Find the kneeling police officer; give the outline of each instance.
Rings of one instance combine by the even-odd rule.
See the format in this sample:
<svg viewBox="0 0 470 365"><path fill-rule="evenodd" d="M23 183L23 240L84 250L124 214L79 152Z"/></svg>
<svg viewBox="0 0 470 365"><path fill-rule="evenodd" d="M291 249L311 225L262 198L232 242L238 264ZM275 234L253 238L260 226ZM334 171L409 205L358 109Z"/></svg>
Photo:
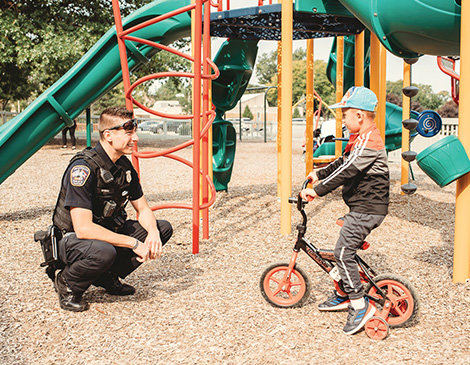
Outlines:
<svg viewBox="0 0 470 365"><path fill-rule="evenodd" d="M82 295L90 285L102 287L111 295L132 295L136 291L133 287L121 282L118 278L124 278L136 269L143 262L161 257L162 247L172 236L172 227L169 222L156 219L144 196L137 174L130 161L125 155L132 153L134 144L139 140L136 134L137 122L132 118L133 113L124 108L112 107L104 110L100 116L98 127L100 139L95 148L82 150L71 160L63 177L60 191L53 218L53 224L63 233L58 245L59 258L65 266L55 277L55 286L62 309L80 312L88 309L88 304L83 300ZM129 201L138 214L138 220L127 220L125 208Z"/></svg>

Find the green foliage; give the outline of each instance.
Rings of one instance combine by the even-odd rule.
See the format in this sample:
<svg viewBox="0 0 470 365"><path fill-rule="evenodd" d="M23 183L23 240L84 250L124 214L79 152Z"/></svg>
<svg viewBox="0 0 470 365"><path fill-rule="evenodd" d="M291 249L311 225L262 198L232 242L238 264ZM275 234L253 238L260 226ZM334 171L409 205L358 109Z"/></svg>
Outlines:
<svg viewBox="0 0 470 365"><path fill-rule="evenodd" d="M243 112L242 117L244 118L248 118L252 120L254 116L250 109L248 105L247 104Z"/></svg>
<svg viewBox="0 0 470 365"><path fill-rule="evenodd" d="M412 83L412 85L419 88L419 92L412 100L412 109L418 112L425 110L437 110L443 106L446 102L450 100L450 94L446 91L442 91L436 94L432 91L432 87L429 85ZM387 80L386 88L387 100L401 106L403 94L402 95L403 82L401 79L393 82ZM389 96L391 94L394 96Z"/></svg>
<svg viewBox="0 0 470 365"><path fill-rule="evenodd" d="M300 112L298 108L294 108L294 109L292 117L295 118L300 118L301 116Z"/></svg>
<svg viewBox="0 0 470 365"><path fill-rule="evenodd" d="M277 73L277 51L273 51L269 53L263 53L258 59L256 65L256 75L260 83L264 85L268 85L271 83L272 79Z"/></svg>
<svg viewBox="0 0 470 365"><path fill-rule="evenodd" d="M28 98L39 94L49 87L71 68L82 56L114 23L112 12L112 0L24 0L20 1L4 1L0 2L0 70L0 96L3 107L10 101ZM143 0L128 0L120 2L123 17L149 1Z"/></svg>

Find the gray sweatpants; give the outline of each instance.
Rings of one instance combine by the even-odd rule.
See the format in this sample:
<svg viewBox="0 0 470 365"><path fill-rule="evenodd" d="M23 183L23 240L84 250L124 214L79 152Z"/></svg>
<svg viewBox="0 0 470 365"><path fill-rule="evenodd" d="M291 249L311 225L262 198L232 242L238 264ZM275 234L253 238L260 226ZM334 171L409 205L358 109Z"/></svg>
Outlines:
<svg viewBox="0 0 470 365"><path fill-rule="evenodd" d="M343 282L344 290L348 295L350 299L361 299L364 295L363 290L363 286L360 280L360 276L356 261L354 259L355 254L371 231L380 225L386 216L380 215L372 215L353 212L350 212L344 216L344 223L340 231L340 235L335 246L334 254L339 271Z"/></svg>

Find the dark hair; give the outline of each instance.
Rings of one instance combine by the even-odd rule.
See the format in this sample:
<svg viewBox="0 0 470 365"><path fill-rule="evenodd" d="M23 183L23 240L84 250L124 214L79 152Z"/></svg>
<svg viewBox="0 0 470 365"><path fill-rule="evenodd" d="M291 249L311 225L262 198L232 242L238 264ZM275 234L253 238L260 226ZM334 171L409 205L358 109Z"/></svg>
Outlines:
<svg viewBox="0 0 470 365"><path fill-rule="evenodd" d="M98 124L98 129L101 139L103 136L103 131L116 125L119 124L119 121L127 119L131 119L133 116L133 111L128 110L126 107L109 107L102 111Z"/></svg>

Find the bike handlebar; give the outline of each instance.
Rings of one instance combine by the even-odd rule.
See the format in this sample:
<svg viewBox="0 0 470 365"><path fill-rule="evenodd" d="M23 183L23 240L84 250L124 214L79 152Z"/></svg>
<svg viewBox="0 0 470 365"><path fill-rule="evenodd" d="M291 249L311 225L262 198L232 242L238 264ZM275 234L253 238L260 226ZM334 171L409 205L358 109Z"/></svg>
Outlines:
<svg viewBox="0 0 470 365"><path fill-rule="evenodd" d="M293 197L289 197L288 201L289 201L290 204L297 204L297 208L300 212L301 211L304 205L308 203L308 201L304 200L300 197L300 192L297 198ZM306 188L307 188L308 184L312 181L311 178L308 178L303 182L301 190L302 188L302 190Z"/></svg>
<svg viewBox="0 0 470 365"><path fill-rule="evenodd" d="M311 183L312 179L310 177L308 178L303 182L302 186L302 190L307 188L308 184Z"/></svg>

